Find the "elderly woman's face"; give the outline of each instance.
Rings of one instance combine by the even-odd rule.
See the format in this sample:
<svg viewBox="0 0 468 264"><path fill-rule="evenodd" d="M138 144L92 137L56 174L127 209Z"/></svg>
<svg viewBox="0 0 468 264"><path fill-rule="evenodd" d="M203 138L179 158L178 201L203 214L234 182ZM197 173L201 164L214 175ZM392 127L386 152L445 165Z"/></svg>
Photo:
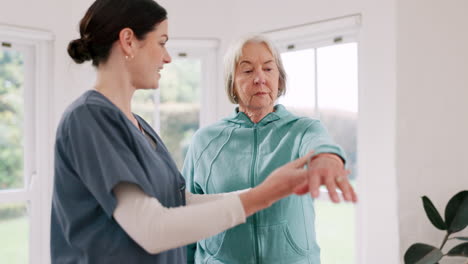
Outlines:
<svg viewBox="0 0 468 264"><path fill-rule="evenodd" d="M242 55L239 59L236 68L234 80L234 88L236 96L237 96L239 105L242 110L247 109L255 111L256 110L264 110L269 107L271 112L278 95L279 72L274 58L265 43L246 43L242 50Z"/></svg>

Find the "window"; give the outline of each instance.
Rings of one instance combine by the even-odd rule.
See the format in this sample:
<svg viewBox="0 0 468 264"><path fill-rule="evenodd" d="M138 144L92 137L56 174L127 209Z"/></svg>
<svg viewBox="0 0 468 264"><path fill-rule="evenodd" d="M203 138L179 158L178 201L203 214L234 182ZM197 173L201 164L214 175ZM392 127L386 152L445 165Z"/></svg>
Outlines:
<svg viewBox="0 0 468 264"><path fill-rule="evenodd" d="M287 93L277 101L282 104L293 113L321 120L334 140L343 147L348 157L347 166L353 172L350 176L353 185L358 174L356 170L357 144L358 93L357 50L358 45L355 41L355 18L351 17L334 21L330 21L292 29L291 33L286 31L269 33L271 38L277 42L288 78ZM330 264L334 263L347 264L355 263L356 255L356 234L355 228L356 210L354 205L349 203L333 204L329 199L326 189L322 188L320 197L315 201L316 213L316 226L317 238L321 251L322 264Z"/></svg>
<svg viewBox="0 0 468 264"><path fill-rule="evenodd" d="M132 103L134 112L142 116L158 133L165 143L180 170L181 168L191 139L196 130L205 123L212 104L202 104L202 94L205 95L203 101L208 99L206 96L212 88L210 77L215 76L215 60L217 43L213 41L171 40L168 44L168 49L172 57L172 62L165 65L161 75L159 89L145 91L137 90Z"/></svg>
<svg viewBox="0 0 468 264"><path fill-rule="evenodd" d="M23 198L13 202L7 202L0 204L0 250L0 259L5 258L2 262L27 263L28 259L29 225L29 202L25 199L27 192L26 188L31 176L30 160L31 156L24 155L33 151L31 144L25 144L28 140L25 119L26 115L32 112L26 110L24 94L30 92L25 81L28 68L32 62L26 47L2 41L2 47L0 51L0 125L2 133L0 133L0 189L5 193L15 193Z"/></svg>
<svg viewBox="0 0 468 264"><path fill-rule="evenodd" d="M357 86L357 42L341 44L280 53L288 76L287 92L286 96L279 98L278 102L284 105L291 111L299 115L320 119L324 124L335 141L343 147L347 155L348 161L347 166L352 172L349 178L356 179L356 133L358 93Z"/></svg>
<svg viewBox="0 0 468 264"><path fill-rule="evenodd" d="M49 213L48 185L50 181L48 169L49 160L48 143L44 138L48 138L47 97L47 61L49 41L53 38L47 33L19 29L0 25L0 168L0 263L45 263L48 259L48 230L50 223L48 219ZM43 67L40 73L38 67Z"/></svg>

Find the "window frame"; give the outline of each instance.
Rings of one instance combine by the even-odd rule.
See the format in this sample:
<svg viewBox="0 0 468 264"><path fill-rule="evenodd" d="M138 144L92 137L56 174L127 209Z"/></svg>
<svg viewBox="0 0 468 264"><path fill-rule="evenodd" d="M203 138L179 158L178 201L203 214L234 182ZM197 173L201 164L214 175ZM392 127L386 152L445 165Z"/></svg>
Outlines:
<svg viewBox="0 0 468 264"><path fill-rule="evenodd" d="M52 175L52 148L50 125L51 116L52 72L52 51L54 36L51 32L30 29L0 24L0 37L2 42L8 42L19 46L19 50L25 51L32 63L25 71L24 101L25 105L24 126L24 177L25 184L23 189L9 190L0 191L0 203L9 203L24 202L28 203L29 231L29 263L50 263L50 219Z"/></svg>

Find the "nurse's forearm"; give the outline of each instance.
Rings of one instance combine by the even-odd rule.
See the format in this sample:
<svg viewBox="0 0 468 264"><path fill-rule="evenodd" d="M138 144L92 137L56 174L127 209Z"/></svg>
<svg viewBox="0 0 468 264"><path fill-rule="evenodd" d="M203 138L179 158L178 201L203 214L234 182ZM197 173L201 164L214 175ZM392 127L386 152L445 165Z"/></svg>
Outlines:
<svg viewBox="0 0 468 264"><path fill-rule="evenodd" d="M257 193L259 192L255 189L250 190L250 191L240 194L239 197L241 201L244 208L245 214L247 217L255 213L256 212L268 207L268 203L264 200L262 196Z"/></svg>
<svg viewBox="0 0 468 264"><path fill-rule="evenodd" d="M248 191L250 188L242 190L227 193L209 194L193 194L187 191L185 192L186 198L186 204L189 205L201 204L203 203L210 202L221 199L227 196L227 195L238 194Z"/></svg>
<svg viewBox="0 0 468 264"><path fill-rule="evenodd" d="M173 208L166 208L156 199L145 194L137 185L128 183L120 183L114 189L114 193L117 199L117 206L113 214L114 218L130 237L138 244L150 254L156 254L174 248L180 247L214 235L236 225L245 222L244 209L237 194L224 195L223 197L218 197L213 201L208 201L198 204Z"/></svg>
<svg viewBox="0 0 468 264"><path fill-rule="evenodd" d="M280 194L273 190L268 190L264 186L260 185L257 187L249 190L245 192L238 194L244 208L245 214L247 217L259 211L269 207L275 202L279 200L285 196Z"/></svg>

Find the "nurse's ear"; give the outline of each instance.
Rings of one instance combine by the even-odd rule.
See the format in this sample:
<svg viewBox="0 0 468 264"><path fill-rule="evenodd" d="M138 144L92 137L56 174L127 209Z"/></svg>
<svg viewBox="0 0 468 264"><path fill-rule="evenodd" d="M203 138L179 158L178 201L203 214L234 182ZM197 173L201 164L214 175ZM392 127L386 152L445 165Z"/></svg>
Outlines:
<svg viewBox="0 0 468 264"><path fill-rule="evenodd" d="M121 30L119 34L119 38L118 42L124 55L126 60L130 60L133 59L136 46L136 38L134 33L132 29L128 28L125 28Z"/></svg>

